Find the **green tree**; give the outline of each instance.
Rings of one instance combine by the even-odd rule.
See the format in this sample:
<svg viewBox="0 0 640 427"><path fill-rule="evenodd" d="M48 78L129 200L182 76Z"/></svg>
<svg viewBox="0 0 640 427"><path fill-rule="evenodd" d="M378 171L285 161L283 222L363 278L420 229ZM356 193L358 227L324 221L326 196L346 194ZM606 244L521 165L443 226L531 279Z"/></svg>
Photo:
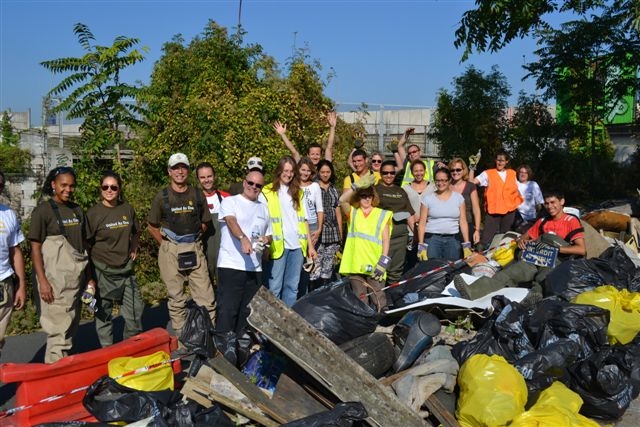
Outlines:
<svg viewBox="0 0 640 427"><path fill-rule="evenodd" d="M9 111L4 111L2 115L2 121L1 128L2 140L0 146L0 167L4 172L11 173L23 173L29 165L31 159L29 151L21 149L17 146L20 140L20 136L15 132L11 123Z"/></svg>
<svg viewBox="0 0 640 427"><path fill-rule="evenodd" d="M512 165L516 163L526 163L537 170L543 156L556 148L559 144L555 121L546 104L538 96L530 95L520 92L517 105L513 115L509 120L506 140L506 144L509 148L513 157Z"/></svg>
<svg viewBox="0 0 640 427"><path fill-rule="evenodd" d="M605 14L618 15L624 27L628 30L640 31L640 6L637 0L616 0L612 1L598 0L527 0L513 1L491 0L476 0L476 8L463 13L459 26L455 33L456 38L454 44L458 48L463 47L463 60L467 59L474 49L479 52L494 52L502 48L515 39L522 38L539 30L546 30L552 27L546 18L556 12L569 12L584 18L593 14Z"/></svg>
<svg viewBox="0 0 640 427"><path fill-rule="evenodd" d="M506 128L506 113L510 89L505 77L499 70L497 66L493 66L490 72L486 74L470 65L462 76L454 78L453 83L454 88L452 94L443 88L439 93L433 124L429 132L429 136L441 144L440 151L441 155L445 160L457 156L465 158L481 149L483 153L483 161L490 162L493 156L502 146Z"/></svg>
<svg viewBox="0 0 640 427"><path fill-rule="evenodd" d="M125 142L122 125L132 130L145 125L139 116L144 113L135 100L140 91L139 87L122 82L120 77L123 70L143 61L145 48L135 49L139 39L117 36L110 47L94 44L95 37L85 24L77 23L74 27L74 32L81 47L86 53L80 57L66 57L41 62L41 65L55 74L67 74L46 96L48 97L63 96L61 102L50 110L54 113L64 111L68 119L83 119L81 143L74 146L75 153L80 159L79 164L75 165L80 178L86 184L79 188L76 195L76 200L85 206L95 201L99 177L102 170L112 165L102 159L106 149L116 149Z"/></svg>

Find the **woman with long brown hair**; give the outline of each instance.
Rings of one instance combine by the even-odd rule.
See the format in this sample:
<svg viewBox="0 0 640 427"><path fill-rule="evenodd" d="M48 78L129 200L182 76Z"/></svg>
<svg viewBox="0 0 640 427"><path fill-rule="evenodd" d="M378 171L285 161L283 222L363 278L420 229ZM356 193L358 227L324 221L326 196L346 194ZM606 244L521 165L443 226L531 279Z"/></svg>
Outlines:
<svg viewBox="0 0 640 427"><path fill-rule="evenodd" d="M297 298L300 275L305 257L315 258L316 254L312 243L309 238L309 227L302 198L303 194L296 173L297 169L295 160L290 156L284 156L280 160L276 168L272 182L264 187L263 193L266 198L273 229L273 239L270 249L270 262L267 267L267 275L269 288L272 293L283 300L289 306L293 305Z"/></svg>

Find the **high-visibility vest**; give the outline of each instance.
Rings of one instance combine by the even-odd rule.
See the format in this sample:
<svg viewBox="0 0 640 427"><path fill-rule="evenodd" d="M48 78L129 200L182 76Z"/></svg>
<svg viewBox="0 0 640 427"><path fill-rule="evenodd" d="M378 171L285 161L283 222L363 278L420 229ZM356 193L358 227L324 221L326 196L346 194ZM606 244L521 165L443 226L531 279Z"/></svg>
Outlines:
<svg viewBox="0 0 640 427"><path fill-rule="evenodd" d="M494 215L503 215L513 211L522 203L523 199L518 190L516 175L514 169L506 169L506 179L504 182L496 169L487 169L488 183L485 194L485 205L487 213Z"/></svg>
<svg viewBox="0 0 640 427"><path fill-rule="evenodd" d="M391 234L392 228L392 212L378 208L373 208L369 215L365 216L361 209L351 208L349 226L345 245L339 270L341 275L360 274L370 275L372 273L366 271L366 267L370 266L372 270L376 265L382 253L382 237L385 224L389 224L389 235Z"/></svg>
<svg viewBox="0 0 640 427"><path fill-rule="evenodd" d="M267 200L267 204L271 220L273 234L272 235L272 241L270 247L270 251L271 259L278 259L284 254L284 238L282 216L280 202L277 191L273 191L272 184L267 184L263 189L263 194ZM298 236L304 257L307 255L308 238L302 198L303 198L303 191L299 190L299 206L296 212L298 220Z"/></svg>
<svg viewBox="0 0 640 427"><path fill-rule="evenodd" d="M428 182L433 182L433 172L435 165L435 161L428 159L426 160L422 160L425 166L425 171L424 180ZM405 169L401 185L401 187L405 185L410 184L414 179L413 175L411 171L411 162L405 160L406 166L405 164Z"/></svg>

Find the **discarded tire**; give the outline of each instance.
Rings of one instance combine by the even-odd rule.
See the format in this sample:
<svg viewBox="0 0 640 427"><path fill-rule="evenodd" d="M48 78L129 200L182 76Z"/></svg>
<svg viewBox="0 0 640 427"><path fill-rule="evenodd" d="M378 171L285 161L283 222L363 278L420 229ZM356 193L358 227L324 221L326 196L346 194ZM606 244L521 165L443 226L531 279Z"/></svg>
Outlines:
<svg viewBox="0 0 640 427"><path fill-rule="evenodd" d="M385 374L393 365L395 358L394 348L391 340L385 333L371 333L359 337L344 343L339 346L342 350L361 366L375 377L379 378Z"/></svg>

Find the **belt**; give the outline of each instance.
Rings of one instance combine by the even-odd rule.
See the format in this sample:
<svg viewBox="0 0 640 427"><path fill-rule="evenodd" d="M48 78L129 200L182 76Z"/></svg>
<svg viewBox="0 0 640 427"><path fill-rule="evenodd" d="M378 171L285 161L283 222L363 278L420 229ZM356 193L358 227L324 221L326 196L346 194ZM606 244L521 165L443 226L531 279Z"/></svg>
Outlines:
<svg viewBox="0 0 640 427"><path fill-rule="evenodd" d="M458 235L457 233L453 234L449 234L431 233L425 233L426 238L427 237L431 237L435 236L440 237L455 237Z"/></svg>

